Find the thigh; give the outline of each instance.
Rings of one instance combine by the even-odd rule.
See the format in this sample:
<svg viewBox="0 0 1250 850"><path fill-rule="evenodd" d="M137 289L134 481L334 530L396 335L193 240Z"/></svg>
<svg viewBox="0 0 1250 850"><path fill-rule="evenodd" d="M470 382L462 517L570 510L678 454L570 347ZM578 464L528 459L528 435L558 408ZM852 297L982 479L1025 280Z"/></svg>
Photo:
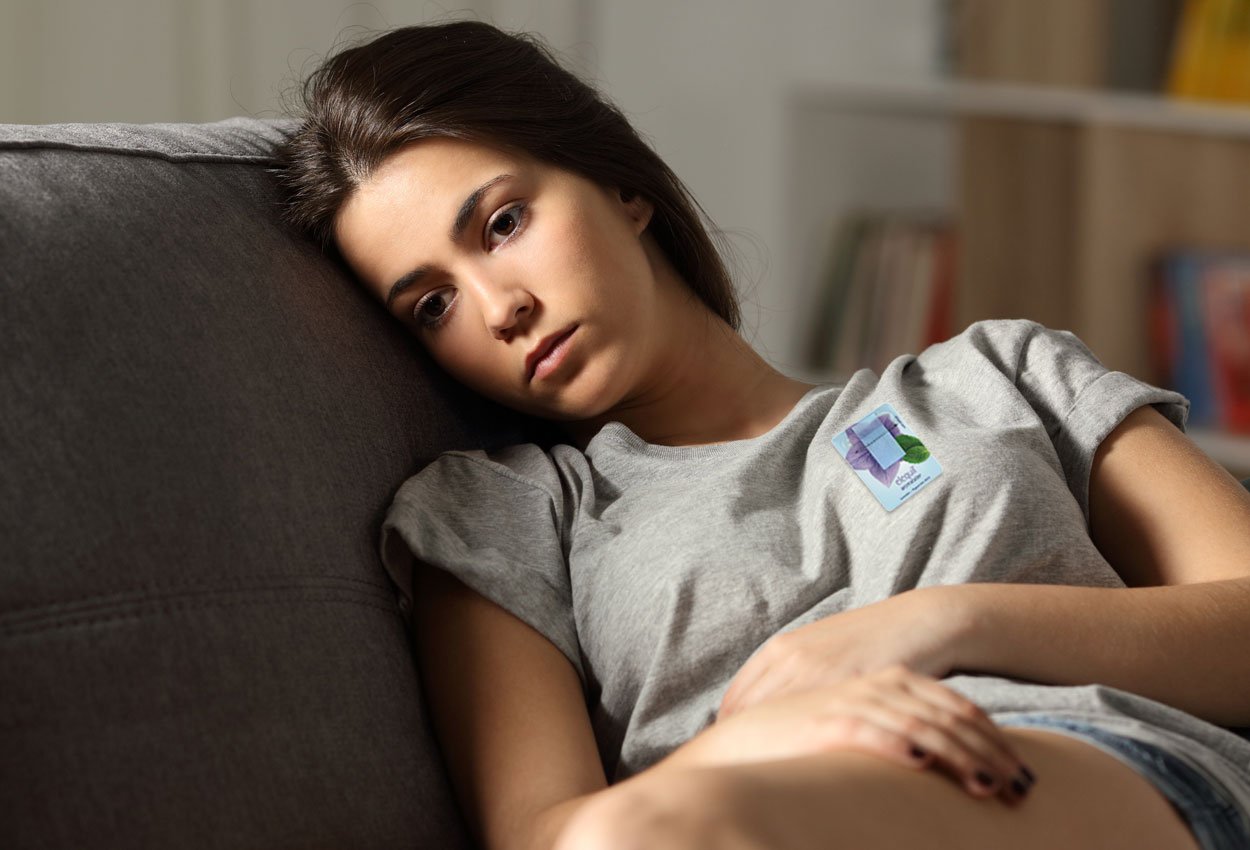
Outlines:
<svg viewBox="0 0 1250 850"><path fill-rule="evenodd" d="M888 848L969 850L1010 847L1014 850L1120 850L1200 850L1193 834L1165 796L1132 768L1088 742L1042 729L1006 728L1004 732L1038 778L1025 800L1011 807L995 797L976 799L949 778L933 770L912 770L870 755L844 751L769 762L697 769L659 776L652 789L663 804L688 815L681 828L687 830L688 847L721 846L697 841L699 824L715 824L719 836L731 822L735 846L776 850L819 850Z"/></svg>

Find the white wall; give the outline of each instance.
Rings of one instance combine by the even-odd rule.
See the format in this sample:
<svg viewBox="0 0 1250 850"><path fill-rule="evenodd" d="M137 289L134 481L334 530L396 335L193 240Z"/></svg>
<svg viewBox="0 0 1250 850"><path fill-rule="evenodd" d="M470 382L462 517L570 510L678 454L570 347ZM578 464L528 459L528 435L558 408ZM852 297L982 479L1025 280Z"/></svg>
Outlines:
<svg viewBox="0 0 1250 850"><path fill-rule="evenodd" d="M335 44L336 38L442 17L480 17L489 0L443 5L433 2L326 0L0 0L0 72L0 121L13 123L207 121L243 114L271 116L281 108L281 94Z"/></svg>
<svg viewBox="0 0 1250 850"><path fill-rule="evenodd" d="M791 141L784 96L795 82L844 78L910 79L930 77L936 71L940 0L842 0L838 2L765 2L761 0L632 0L628 3L598 0L592 36L600 70L617 102L691 188L715 222L731 234L743 303L744 334L766 358L785 371L798 371L808 316L803 312L813 289L801 258L793 255L797 240L787 231L796 199L788 189ZM830 160L830 172L857 167L855 162ZM814 183L834 192L829 174ZM831 231L829 222L817 221L810 226Z"/></svg>
<svg viewBox="0 0 1250 850"><path fill-rule="evenodd" d="M731 235L733 263L744 298L744 335L781 369L797 369L805 307L812 290L810 260L798 256L806 242L795 237L795 211L818 208L815 199L795 197L788 160L796 146L784 96L795 81L846 78L916 78L935 73L940 0L491 0L402 2L387 0L0 0L0 123L207 121L242 114L269 116L280 113L281 95L344 35L437 19L470 17L541 33L578 72L594 77L684 180L715 222ZM837 193L838 169L856 165L831 159L818 191ZM811 222L818 232L828 224Z"/></svg>

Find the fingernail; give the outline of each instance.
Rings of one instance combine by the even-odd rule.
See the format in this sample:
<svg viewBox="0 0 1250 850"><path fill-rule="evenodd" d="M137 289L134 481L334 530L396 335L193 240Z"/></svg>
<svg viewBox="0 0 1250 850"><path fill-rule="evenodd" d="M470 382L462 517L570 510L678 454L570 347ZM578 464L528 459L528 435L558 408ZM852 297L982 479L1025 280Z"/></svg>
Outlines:
<svg viewBox="0 0 1250 850"><path fill-rule="evenodd" d="M911 756L915 758L920 759L924 758L927 754L925 750L917 746L913 745L910 750Z"/></svg>
<svg viewBox="0 0 1250 850"><path fill-rule="evenodd" d="M983 786L988 787L992 786L994 781L992 776L983 771L977 771L975 774L976 781Z"/></svg>
<svg viewBox="0 0 1250 850"><path fill-rule="evenodd" d="M1027 784L1030 786L1036 781L1036 778L1032 771L1026 766L1022 766L1020 770L1021 775L1027 780Z"/></svg>
<svg viewBox="0 0 1250 850"><path fill-rule="evenodd" d="M1024 796L1030 787L1027 785L1018 778L1013 778L1011 782L1011 787L1016 794L1020 796Z"/></svg>

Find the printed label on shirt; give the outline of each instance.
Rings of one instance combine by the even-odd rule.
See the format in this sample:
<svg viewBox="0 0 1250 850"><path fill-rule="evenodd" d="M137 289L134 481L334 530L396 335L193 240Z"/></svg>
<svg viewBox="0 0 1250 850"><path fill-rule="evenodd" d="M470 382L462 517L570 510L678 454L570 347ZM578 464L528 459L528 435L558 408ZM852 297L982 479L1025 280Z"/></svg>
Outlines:
<svg viewBox="0 0 1250 850"><path fill-rule="evenodd" d="M941 466L918 437L907 428L892 406L888 403L880 406L867 416L831 438L835 447L887 511L891 511L916 493L941 473Z"/></svg>

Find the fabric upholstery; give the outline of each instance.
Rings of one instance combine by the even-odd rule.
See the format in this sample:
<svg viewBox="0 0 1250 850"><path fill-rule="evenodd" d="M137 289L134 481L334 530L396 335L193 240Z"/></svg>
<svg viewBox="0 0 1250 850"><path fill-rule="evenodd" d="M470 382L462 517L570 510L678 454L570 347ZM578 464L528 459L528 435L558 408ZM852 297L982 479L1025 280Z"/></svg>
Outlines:
<svg viewBox="0 0 1250 850"><path fill-rule="evenodd" d="M443 449L548 438L537 426L461 390L430 364L411 337L310 241L279 224L270 155L289 123L241 118L215 124L0 126L0 512L0 829L5 847L354 848L462 847L465 834L434 745L397 596L377 554L379 520L400 482Z"/></svg>

